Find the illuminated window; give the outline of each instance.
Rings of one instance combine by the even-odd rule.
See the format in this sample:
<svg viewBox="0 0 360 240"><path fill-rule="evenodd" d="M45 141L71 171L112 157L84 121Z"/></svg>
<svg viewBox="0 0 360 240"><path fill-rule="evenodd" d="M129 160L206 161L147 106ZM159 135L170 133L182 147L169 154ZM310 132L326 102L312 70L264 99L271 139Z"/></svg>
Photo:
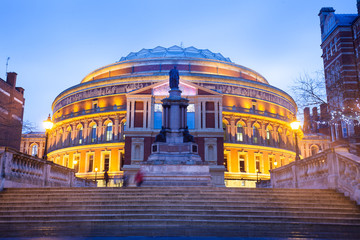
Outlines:
<svg viewBox="0 0 360 240"><path fill-rule="evenodd" d="M155 103L154 106L154 129L161 129L162 125L162 111L163 109L162 104Z"/></svg>
<svg viewBox="0 0 360 240"><path fill-rule="evenodd" d="M187 125L189 129L195 129L195 105L193 104L189 104L187 108Z"/></svg>
<svg viewBox="0 0 360 240"><path fill-rule="evenodd" d="M311 149L311 155L316 155L318 152L319 151L317 146L312 146Z"/></svg>
<svg viewBox="0 0 360 240"><path fill-rule="evenodd" d="M91 132L91 141L92 143L96 142L97 137L96 134L97 127L95 123L92 127Z"/></svg>
<svg viewBox="0 0 360 240"><path fill-rule="evenodd" d="M236 137L238 142L243 142L243 134L244 132L242 124L238 123L237 126L237 130Z"/></svg>
<svg viewBox="0 0 360 240"><path fill-rule="evenodd" d="M38 154L38 146L39 145L35 144L32 146L31 155L34 156Z"/></svg>
<svg viewBox="0 0 360 240"><path fill-rule="evenodd" d="M267 128L266 131L266 141L267 145L270 145L271 144L272 136L271 132L269 128Z"/></svg>
<svg viewBox="0 0 360 240"><path fill-rule="evenodd" d="M104 155L104 169L105 171L109 171L110 156L111 155L107 153L105 154Z"/></svg>
<svg viewBox="0 0 360 240"><path fill-rule="evenodd" d="M93 154L89 154L88 157L88 167L87 171L90 172L94 171L93 170L94 159L94 155Z"/></svg>
<svg viewBox="0 0 360 240"><path fill-rule="evenodd" d="M67 167L69 166L69 156L64 156L64 166Z"/></svg>
<svg viewBox="0 0 360 240"><path fill-rule="evenodd" d="M255 170L260 173L261 172L260 165L260 157L261 156L257 155L255 157L255 165L256 169Z"/></svg>
<svg viewBox="0 0 360 240"><path fill-rule="evenodd" d="M225 171L228 172L229 171L228 168L228 156L227 155L229 154L224 153L224 163Z"/></svg>
<svg viewBox="0 0 360 240"><path fill-rule="evenodd" d="M253 126L253 142L254 144L258 144L259 142L259 131L257 127L255 126Z"/></svg>
<svg viewBox="0 0 360 240"><path fill-rule="evenodd" d="M245 155L243 154L239 154L239 171L242 172L246 172L245 167Z"/></svg>
<svg viewBox="0 0 360 240"><path fill-rule="evenodd" d="M79 155L75 155L74 158L74 162L73 163L74 169L76 173L79 172L80 157Z"/></svg>
<svg viewBox="0 0 360 240"><path fill-rule="evenodd" d="M78 131L78 138L77 136L78 140L78 144L82 144L83 142L83 127L81 126Z"/></svg>
<svg viewBox="0 0 360 240"><path fill-rule="evenodd" d="M273 168L274 161L274 157L269 157L269 169L272 170Z"/></svg>
<svg viewBox="0 0 360 240"><path fill-rule="evenodd" d="M109 122L106 127L106 141L112 141L113 137L113 131L112 126L113 126L112 122Z"/></svg>

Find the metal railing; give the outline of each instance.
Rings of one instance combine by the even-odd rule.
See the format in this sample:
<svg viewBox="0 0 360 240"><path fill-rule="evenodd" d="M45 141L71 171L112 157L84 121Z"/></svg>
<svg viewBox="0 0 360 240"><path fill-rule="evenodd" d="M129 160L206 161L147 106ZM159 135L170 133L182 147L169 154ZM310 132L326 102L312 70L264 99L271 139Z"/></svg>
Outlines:
<svg viewBox="0 0 360 240"><path fill-rule="evenodd" d="M76 112L73 112L69 114L63 115L54 119L55 124L56 123L60 121L75 117L80 116L92 114L96 113L113 112L126 110L126 105L113 105L115 106L101 107L100 107L89 109Z"/></svg>
<svg viewBox="0 0 360 240"><path fill-rule="evenodd" d="M281 120L288 122L290 122L294 120L294 117L290 117L282 116L278 114L271 113L266 111L262 111L251 108L246 108L231 106L223 106L223 111L233 112L242 113L247 113L262 116L264 116Z"/></svg>

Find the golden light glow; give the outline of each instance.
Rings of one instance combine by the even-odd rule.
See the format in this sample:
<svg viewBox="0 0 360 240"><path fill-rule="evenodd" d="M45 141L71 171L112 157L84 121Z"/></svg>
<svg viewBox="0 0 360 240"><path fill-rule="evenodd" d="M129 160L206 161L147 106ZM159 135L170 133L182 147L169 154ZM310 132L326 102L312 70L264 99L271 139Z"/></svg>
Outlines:
<svg viewBox="0 0 360 240"><path fill-rule="evenodd" d="M95 172L99 171L98 170L98 168L95 168Z"/></svg>
<svg viewBox="0 0 360 240"><path fill-rule="evenodd" d="M47 119L48 120L43 121L43 125L46 130L50 130L53 126L53 123L51 119L50 115L50 113Z"/></svg>
<svg viewBox="0 0 360 240"><path fill-rule="evenodd" d="M274 164L276 166L279 164L275 161Z"/></svg>
<svg viewBox="0 0 360 240"><path fill-rule="evenodd" d="M75 165L79 162L76 160L74 160L73 163Z"/></svg>
<svg viewBox="0 0 360 240"><path fill-rule="evenodd" d="M291 128L294 130L298 130L299 129L301 125L300 121L294 121L290 123Z"/></svg>

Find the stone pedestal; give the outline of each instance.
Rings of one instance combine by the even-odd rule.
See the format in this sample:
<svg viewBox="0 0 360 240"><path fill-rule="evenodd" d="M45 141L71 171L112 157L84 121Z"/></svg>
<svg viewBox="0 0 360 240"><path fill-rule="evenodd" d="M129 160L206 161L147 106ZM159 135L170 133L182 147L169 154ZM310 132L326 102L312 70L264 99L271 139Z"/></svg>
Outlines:
<svg viewBox="0 0 360 240"><path fill-rule="evenodd" d="M129 186L134 186L134 177L140 169L144 174L144 186L224 186L224 166L217 166L214 162L209 163L202 160L198 153L198 145L194 142L194 138L189 132L187 126L187 108L189 100L181 97L181 91L177 88L169 90L169 97L162 100L163 105L162 128L151 147L151 154L146 161L141 162L138 166L127 165L123 167L129 176Z"/></svg>

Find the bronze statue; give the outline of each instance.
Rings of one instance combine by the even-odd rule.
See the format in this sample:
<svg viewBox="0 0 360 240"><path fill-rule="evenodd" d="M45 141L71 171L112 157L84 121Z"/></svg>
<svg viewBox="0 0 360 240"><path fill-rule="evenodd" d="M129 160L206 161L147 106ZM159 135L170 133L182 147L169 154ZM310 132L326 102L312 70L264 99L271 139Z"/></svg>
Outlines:
<svg viewBox="0 0 360 240"><path fill-rule="evenodd" d="M169 75L169 81L170 89L178 89L179 83L179 73L177 69L176 70L176 66L174 66L174 68L170 70Z"/></svg>

